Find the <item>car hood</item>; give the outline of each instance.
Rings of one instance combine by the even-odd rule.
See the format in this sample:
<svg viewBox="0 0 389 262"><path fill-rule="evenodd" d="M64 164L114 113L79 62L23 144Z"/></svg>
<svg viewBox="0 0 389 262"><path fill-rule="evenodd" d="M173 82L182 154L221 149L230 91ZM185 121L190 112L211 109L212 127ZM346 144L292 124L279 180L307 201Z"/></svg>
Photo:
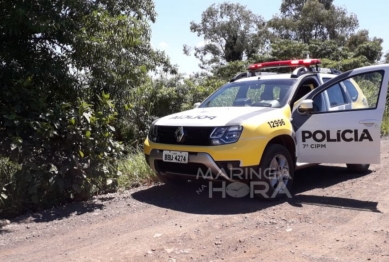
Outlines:
<svg viewBox="0 0 389 262"><path fill-rule="evenodd" d="M266 114L270 112L275 110L279 110L279 108L261 107L214 107L210 108L198 108L174 114L163 117L157 120L154 124L161 126L223 126L240 125L251 118L258 117L259 115Z"/></svg>

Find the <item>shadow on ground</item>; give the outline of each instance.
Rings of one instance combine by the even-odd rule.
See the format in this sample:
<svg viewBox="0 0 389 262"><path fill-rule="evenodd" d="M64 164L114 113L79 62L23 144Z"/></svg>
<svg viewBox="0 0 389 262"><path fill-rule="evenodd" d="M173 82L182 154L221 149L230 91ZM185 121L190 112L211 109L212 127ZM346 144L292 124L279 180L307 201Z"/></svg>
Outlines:
<svg viewBox="0 0 389 262"><path fill-rule="evenodd" d="M0 228L0 235L3 234L7 234L13 232L11 230Z"/></svg>
<svg viewBox="0 0 389 262"><path fill-rule="evenodd" d="M254 212L281 204L287 202L291 205L297 207L301 207L305 204L328 206L335 207L353 209L364 211L379 212L377 209L378 202L369 202L352 199L312 195L306 195L305 193L316 188L326 188L340 183L350 181L368 175L371 171L362 174L352 173L344 167L334 166L325 166L321 165L312 167L296 172L294 184L294 188L291 199L277 200L265 200L253 199L248 196L243 198L234 198L227 195L224 199L221 192L209 192L209 182L199 183L190 183L182 185L164 185L152 187L141 191L136 192L131 196L136 200L163 208L189 213L200 214L218 214L223 215L247 213ZM217 185L213 184L213 188L222 187Z"/></svg>
<svg viewBox="0 0 389 262"><path fill-rule="evenodd" d="M310 205L324 206L336 208L350 209L362 211L375 212L380 212L377 207L378 203L369 201L363 201L355 199L327 196L310 195L306 192L316 188L326 188L339 183L353 180L370 174L373 171L369 170L364 173L352 173L347 168L336 166L329 166L321 165L302 170L296 173L294 184L294 197L287 202L296 207L301 207L305 204Z"/></svg>
<svg viewBox="0 0 389 262"><path fill-rule="evenodd" d="M71 216L75 216L80 215L98 210L102 210L105 205L94 203L90 201L85 202L79 202L67 204L63 206L45 210L31 214L26 214L18 217L12 220L12 222L22 222L27 219L34 222L48 222L56 220L61 220Z"/></svg>
<svg viewBox="0 0 389 262"><path fill-rule="evenodd" d="M234 198L227 195L224 199L221 192L214 192L210 196L209 187L209 182L197 183L189 183L181 186L163 185L156 186L140 191L133 193L132 196L135 200L163 208L189 213L198 214L221 214L221 215L250 213L278 205L286 202L297 208L307 205L329 206L327 207L353 209L361 211L380 212L377 208L378 203L337 197L327 196L310 195L309 191L318 188L325 188L330 187L339 183L347 182L368 175L371 171L364 174L350 173L346 168L337 166L325 166L324 165L309 168L296 172L294 184L294 188L291 199L287 198L283 200L265 200L253 199L249 197L239 198ZM104 196L100 196L97 203L90 201L75 203L71 203L63 206L34 213L26 214L13 219L12 222L22 222L28 220L34 222L47 222L65 219L71 216L75 216L104 209L104 202L112 199L112 197ZM0 234L8 233L6 229L0 228ZM214 188L221 187L220 184L214 184Z"/></svg>

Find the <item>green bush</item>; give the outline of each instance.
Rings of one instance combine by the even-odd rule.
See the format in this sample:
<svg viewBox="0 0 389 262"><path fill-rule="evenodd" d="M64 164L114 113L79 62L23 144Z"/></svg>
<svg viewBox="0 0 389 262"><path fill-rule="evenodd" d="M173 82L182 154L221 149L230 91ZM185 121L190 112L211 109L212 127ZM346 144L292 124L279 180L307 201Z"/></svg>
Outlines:
<svg viewBox="0 0 389 262"><path fill-rule="evenodd" d="M17 210L23 200L14 193L18 191L17 190L15 180L15 173L20 170L20 166L15 163L11 162L8 158L0 158L0 217L8 215L17 214L15 211Z"/></svg>
<svg viewBox="0 0 389 262"><path fill-rule="evenodd" d="M0 142L3 155L9 155L12 162L16 162L21 167L14 174L7 172L6 177L8 181L3 187L3 209L16 213L28 210L34 210L61 204L70 200L84 200L95 194L114 190L116 185L114 182L117 175L117 168L116 159L120 157L123 147L117 142L113 140L114 127L110 124L116 119L115 107L107 94L103 94L98 100L94 107L82 100L77 100L74 104L62 103L36 118L25 118L17 114L9 115L6 123L8 136Z"/></svg>
<svg viewBox="0 0 389 262"><path fill-rule="evenodd" d="M161 77L157 79L149 79L143 84L127 92L127 100L130 101L125 107L124 113L115 125L118 127L116 134L117 139L125 144L137 148L142 145L151 124L155 119L174 113L193 108L194 103L203 101L208 96L215 90L225 83L224 80L208 77L206 78L186 79L180 74L170 78Z"/></svg>
<svg viewBox="0 0 389 262"><path fill-rule="evenodd" d="M120 160L118 164L120 175L118 178L118 184L119 188L127 189L135 187L146 184L150 184L154 182L158 181L158 179L154 173L145 161L145 157L142 150L136 149L125 158Z"/></svg>
<svg viewBox="0 0 389 262"><path fill-rule="evenodd" d="M382 125L381 130L382 134L386 136L389 135L389 110L387 106L386 109L384 113Z"/></svg>

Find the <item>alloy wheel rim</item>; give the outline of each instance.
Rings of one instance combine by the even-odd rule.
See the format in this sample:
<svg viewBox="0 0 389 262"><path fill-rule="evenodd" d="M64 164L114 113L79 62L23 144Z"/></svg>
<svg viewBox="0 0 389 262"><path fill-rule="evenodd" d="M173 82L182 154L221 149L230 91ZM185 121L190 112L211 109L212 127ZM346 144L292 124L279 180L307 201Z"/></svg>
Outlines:
<svg viewBox="0 0 389 262"><path fill-rule="evenodd" d="M285 193L288 183L290 179L289 166L288 162L285 156L280 154L274 157L270 163L270 165L269 170L270 168L269 177L270 187L278 193Z"/></svg>

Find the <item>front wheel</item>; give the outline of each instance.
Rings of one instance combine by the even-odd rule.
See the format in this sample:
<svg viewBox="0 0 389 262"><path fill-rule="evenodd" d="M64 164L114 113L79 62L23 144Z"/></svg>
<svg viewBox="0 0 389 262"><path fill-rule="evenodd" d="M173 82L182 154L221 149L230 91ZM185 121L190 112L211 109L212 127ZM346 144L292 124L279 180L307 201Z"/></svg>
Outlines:
<svg viewBox="0 0 389 262"><path fill-rule="evenodd" d="M290 191L292 187L294 172L294 165L291 154L284 146L277 144L269 144L265 150L259 166L260 176L252 181L253 185L252 186L254 196L259 198L278 199L286 197L292 197Z"/></svg>
<svg viewBox="0 0 389 262"><path fill-rule="evenodd" d="M371 164L346 164L348 169L353 172L359 173L363 173L367 171L369 169L370 165Z"/></svg>

